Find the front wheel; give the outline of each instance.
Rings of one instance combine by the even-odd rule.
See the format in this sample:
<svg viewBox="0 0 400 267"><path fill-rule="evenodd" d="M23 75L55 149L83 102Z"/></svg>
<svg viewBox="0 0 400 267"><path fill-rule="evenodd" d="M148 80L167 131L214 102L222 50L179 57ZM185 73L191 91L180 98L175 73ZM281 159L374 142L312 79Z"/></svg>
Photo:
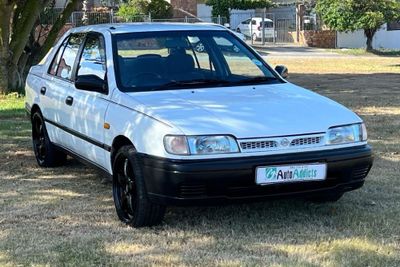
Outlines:
<svg viewBox="0 0 400 267"><path fill-rule="evenodd" d="M147 191L145 187L144 177L143 177L140 166L137 161L136 156L136 152L133 146L127 145L120 148L115 157L113 165L113 197L118 217L123 222L134 227L139 227L152 226L161 223L165 213L165 206L152 203L147 199Z"/></svg>
<svg viewBox="0 0 400 267"><path fill-rule="evenodd" d="M39 110L32 115L32 138L33 148L36 159L39 166L44 167L54 167L62 165L65 163L67 155L61 151L56 148L51 142L48 135L44 121L44 120Z"/></svg>

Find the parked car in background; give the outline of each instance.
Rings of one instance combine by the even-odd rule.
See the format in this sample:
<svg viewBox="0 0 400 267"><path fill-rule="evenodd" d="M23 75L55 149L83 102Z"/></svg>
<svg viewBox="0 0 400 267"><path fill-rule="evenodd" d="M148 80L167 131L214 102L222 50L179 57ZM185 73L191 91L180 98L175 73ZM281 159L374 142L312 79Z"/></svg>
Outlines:
<svg viewBox="0 0 400 267"><path fill-rule="evenodd" d="M373 161L364 123L356 114L332 100L292 84L286 80L288 70L280 65L274 69L257 53L226 28L214 25L186 24L134 23L126 24L97 25L70 29L59 41L40 64L31 68L26 81L26 108L31 118L33 148L37 163L44 168L64 165L67 153L97 168L112 177L113 197L117 214L121 221L135 227L155 225L162 221L167 205L181 205L218 204L225 202L289 197L299 197L321 202L337 201L344 193L362 187ZM204 52L197 52L192 41L198 39L204 46ZM238 49L229 50L227 44Z"/></svg>
<svg viewBox="0 0 400 267"><path fill-rule="evenodd" d="M219 38L221 39L216 39L217 44L218 44L227 51L231 51L238 52L238 47L229 42L224 39ZM191 42L194 47L195 50L200 53L204 52L205 50L204 44L197 38L193 38L189 37L189 41ZM246 38L245 35L239 32L231 30L229 24L225 24L224 26L221 25L220 27L224 27L234 34L236 36L241 40L245 42L246 42ZM208 25L212 25L217 26L214 24L208 23L204 23L202 22L197 24Z"/></svg>
<svg viewBox="0 0 400 267"><path fill-rule="evenodd" d="M249 38L251 38L255 41L261 39L262 39L262 34L263 30L262 27L262 23L263 19L260 17L252 17L254 18L250 18L243 21L236 27L236 31L242 33ZM264 37L267 38L272 38L276 37L276 32L275 30L273 21L270 19L265 18L264 21L264 25L265 29L264 30L265 34Z"/></svg>

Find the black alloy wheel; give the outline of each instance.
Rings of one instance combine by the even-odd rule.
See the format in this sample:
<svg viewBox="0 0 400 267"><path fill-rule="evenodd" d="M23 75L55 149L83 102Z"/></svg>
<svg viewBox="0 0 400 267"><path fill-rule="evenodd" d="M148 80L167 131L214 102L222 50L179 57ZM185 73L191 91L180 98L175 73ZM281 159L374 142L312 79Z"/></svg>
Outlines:
<svg viewBox="0 0 400 267"><path fill-rule="evenodd" d="M132 145L126 145L119 149L115 157L113 167L113 197L118 217L123 222L134 227L142 227L160 224L165 214L165 206L155 203L150 202L147 196L147 191L145 185L145 179L142 174L141 169L136 156L136 151Z"/></svg>

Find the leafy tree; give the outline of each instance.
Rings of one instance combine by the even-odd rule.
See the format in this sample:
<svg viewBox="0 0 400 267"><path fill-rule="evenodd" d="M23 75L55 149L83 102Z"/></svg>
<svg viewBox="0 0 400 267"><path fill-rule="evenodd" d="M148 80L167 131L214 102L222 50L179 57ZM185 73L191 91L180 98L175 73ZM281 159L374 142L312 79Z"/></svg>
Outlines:
<svg viewBox="0 0 400 267"><path fill-rule="evenodd" d="M326 25L333 29L346 32L349 31L353 31L362 29L367 39L366 45L368 51L373 50L372 42L375 34L384 23L390 22L400 18L400 3L395 0L319 0L317 3L317 11Z"/></svg>
<svg viewBox="0 0 400 267"><path fill-rule="evenodd" d="M117 15L123 18L127 21L134 21L137 16L145 14L147 2L144 0L129 0L129 1L120 5Z"/></svg>
<svg viewBox="0 0 400 267"><path fill-rule="evenodd" d="M271 0L206 0L206 4L210 6L212 6L212 15L215 16L221 15L219 16L225 17L229 19L230 15L230 9L235 9L244 10L260 8L269 8L274 6L274 5Z"/></svg>
<svg viewBox="0 0 400 267"><path fill-rule="evenodd" d="M121 5L117 14L121 17L128 21L133 21L138 17L136 16L146 14L151 14L151 17L155 19L167 19L172 17L173 13L173 7L167 1L163 0L150 0L152 1L144 0L129 0L128 2Z"/></svg>
<svg viewBox="0 0 400 267"><path fill-rule="evenodd" d="M152 0L148 3L146 11L146 13L150 13L153 19L167 19L172 18L173 14L173 8L171 4L164 0Z"/></svg>
<svg viewBox="0 0 400 267"><path fill-rule="evenodd" d="M32 50L28 48L31 43L31 38L34 33L40 13L46 8L51 1L49 0L0 0L0 93L7 93L22 87L24 79L23 75L26 69L32 64L37 63L40 58L46 54L52 46L62 28L77 4L79 0L69 0L66 7L57 19L50 31L46 40L43 45Z"/></svg>

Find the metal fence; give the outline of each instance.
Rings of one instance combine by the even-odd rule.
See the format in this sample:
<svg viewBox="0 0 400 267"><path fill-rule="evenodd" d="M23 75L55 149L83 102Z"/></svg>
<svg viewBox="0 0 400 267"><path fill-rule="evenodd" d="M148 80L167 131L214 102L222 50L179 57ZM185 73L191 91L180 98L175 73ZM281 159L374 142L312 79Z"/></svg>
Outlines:
<svg viewBox="0 0 400 267"><path fill-rule="evenodd" d="M66 22L73 27L77 27L85 25L89 25L109 23L137 22L177 22L190 23L207 22L220 24L222 25L228 22L228 19L220 16L216 17L190 17L188 16L180 18L162 19L152 19L150 15L141 15L135 16L128 18L123 18L116 15L113 11L101 12L91 12L77 11L72 13L70 17ZM53 25L63 10L62 8L55 8L47 10L40 15L39 20L42 25Z"/></svg>
<svg viewBox="0 0 400 267"><path fill-rule="evenodd" d="M164 19L151 19L152 22L173 22L192 23L201 23L199 22L208 23L214 23L222 25L228 23L228 19L224 17L220 16L214 17L191 17L188 16L180 18Z"/></svg>
<svg viewBox="0 0 400 267"><path fill-rule="evenodd" d="M258 12L252 11L254 12L237 12L231 13L230 20L232 29L242 32L247 38L251 40L252 44L279 43L294 43L295 41L294 37L296 30L296 18L291 14L280 14L278 15L274 13Z"/></svg>

